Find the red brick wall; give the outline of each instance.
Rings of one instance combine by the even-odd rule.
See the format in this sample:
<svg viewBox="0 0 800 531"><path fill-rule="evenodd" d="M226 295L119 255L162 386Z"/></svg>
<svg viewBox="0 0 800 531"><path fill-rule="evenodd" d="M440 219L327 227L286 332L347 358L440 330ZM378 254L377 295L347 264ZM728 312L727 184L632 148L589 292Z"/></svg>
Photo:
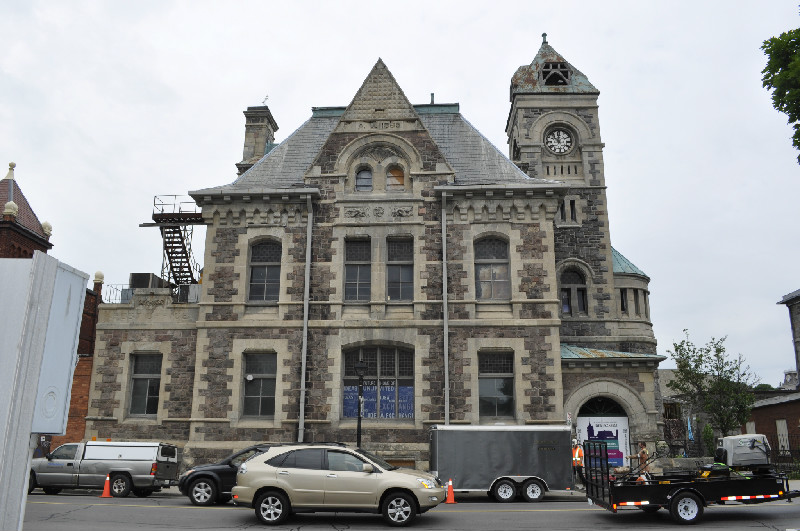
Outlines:
<svg viewBox="0 0 800 531"><path fill-rule="evenodd" d="M775 437L777 432L775 421L779 419L783 419L787 420L788 432L790 436L800 437L800 403L800 398L791 402L761 407L757 408L752 411L750 421L755 421L755 429L756 433L767 435L769 437ZM741 428L745 431L745 425Z"/></svg>
<svg viewBox="0 0 800 531"><path fill-rule="evenodd" d="M35 250L39 250L46 253L48 249L47 246L39 244L23 232L13 223L2 221L0 224L0 257L5 258L28 258L32 257Z"/></svg>

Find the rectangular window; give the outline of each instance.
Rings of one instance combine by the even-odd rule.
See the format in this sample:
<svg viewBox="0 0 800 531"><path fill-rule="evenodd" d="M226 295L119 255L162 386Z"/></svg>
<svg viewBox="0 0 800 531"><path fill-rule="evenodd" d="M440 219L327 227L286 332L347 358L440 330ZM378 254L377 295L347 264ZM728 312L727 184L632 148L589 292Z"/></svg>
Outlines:
<svg viewBox="0 0 800 531"><path fill-rule="evenodd" d="M571 292L570 288L561 288L561 299L562 313L565 315L572 315Z"/></svg>
<svg viewBox="0 0 800 531"><path fill-rule="evenodd" d="M633 290L634 300L634 309L635 313L637 316L641 314L640 307L639 290L635 289Z"/></svg>
<svg viewBox="0 0 800 531"><path fill-rule="evenodd" d="M587 292L585 288L577 288L576 291L577 304L579 313L586 314L588 313L588 309Z"/></svg>
<svg viewBox="0 0 800 531"><path fill-rule="evenodd" d="M562 200L561 202L560 209L560 217L562 222L565 222L567 218L566 205L566 200ZM549 171L549 166L548 169Z"/></svg>
<svg viewBox="0 0 800 531"><path fill-rule="evenodd" d="M130 415L156 415L158 411L162 355L158 354L132 354L132 365Z"/></svg>
<svg viewBox="0 0 800 531"><path fill-rule="evenodd" d="M249 301L278 301L280 288L280 275L282 246L279 242L266 241L252 246L250 253L250 278Z"/></svg>
<svg viewBox="0 0 800 531"><path fill-rule="evenodd" d="M642 293L643 303L644 307L645 317L649 319L649 313L648 298L647 291L643 289Z"/></svg>
<svg viewBox="0 0 800 531"><path fill-rule="evenodd" d="M400 419L414 419L414 351L393 347L363 347L344 354L343 405L343 418L354 418L358 417L358 376L355 363L360 360L366 363L362 388L363 403L362 418Z"/></svg>
<svg viewBox="0 0 800 531"><path fill-rule="evenodd" d="M573 222L577 222L576 205L576 201L574 200L570 200L570 220Z"/></svg>
<svg viewBox="0 0 800 531"><path fill-rule="evenodd" d="M345 301L369 301L371 296L371 244L370 240L347 240L345 243Z"/></svg>
<svg viewBox="0 0 800 531"><path fill-rule="evenodd" d="M621 288L620 291L620 309L622 313L626 314L628 313L627 290L626 288Z"/></svg>
<svg viewBox="0 0 800 531"><path fill-rule="evenodd" d="M513 379L514 366L513 352L478 353L479 395L479 417L514 417Z"/></svg>
<svg viewBox="0 0 800 531"><path fill-rule="evenodd" d="M244 387L243 416L273 417L275 413L275 399L277 356L273 353L245 353L244 358Z"/></svg>
<svg viewBox="0 0 800 531"><path fill-rule="evenodd" d="M388 300L409 301L413 299L413 239L408 238L406 239L391 239L387 240L387 257L388 261L387 270L387 296Z"/></svg>

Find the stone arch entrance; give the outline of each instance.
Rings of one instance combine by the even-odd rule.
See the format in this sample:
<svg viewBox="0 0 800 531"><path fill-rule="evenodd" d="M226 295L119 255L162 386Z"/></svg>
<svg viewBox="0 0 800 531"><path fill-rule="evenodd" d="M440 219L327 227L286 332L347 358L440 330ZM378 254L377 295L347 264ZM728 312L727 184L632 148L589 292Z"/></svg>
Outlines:
<svg viewBox="0 0 800 531"><path fill-rule="evenodd" d="M565 397L565 409L575 423L584 405L591 407L590 401L594 399L605 399L601 401L596 401L594 406L600 406L601 402L605 402L606 407L612 407L609 401L618 405L627 417L631 440L637 440L648 437L652 429L647 408L640 395L628 386L620 382L608 379L599 378L588 382L576 389L569 395Z"/></svg>

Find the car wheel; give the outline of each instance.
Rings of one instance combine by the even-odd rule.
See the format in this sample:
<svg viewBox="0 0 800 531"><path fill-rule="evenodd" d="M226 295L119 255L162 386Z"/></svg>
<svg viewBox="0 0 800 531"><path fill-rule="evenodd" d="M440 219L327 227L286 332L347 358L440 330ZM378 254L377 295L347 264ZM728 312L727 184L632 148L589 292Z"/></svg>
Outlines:
<svg viewBox="0 0 800 531"><path fill-rule="evenodd" d="M703 513L703 505L700 499L694 494L690 492L682 492L673 498L670 507L670 513L674 520L682 524L691 524L696 522Z"/></svg>
<svg viewBox="0 0 800 531"><path fill-rule="evenodd" d="M61 492L62 488L50 487L43 487L43 490L45 494L50 495L56 495Z"/></svg>
<svg viewBox="0 0 800 531"><path fill-rule="evenodd" d="M495 483L492 489L492 494L498 502L509 502L514 500L517 494L515 485L512 481L505 479L501 479Z"/></svg>
<svg viewBox="0 0 800 531"><path fill-rule="evenodd" d="M154 491L153 489L144 489L134 488L130 491L137 497L141 497L142 498L150 496Z"/></svg>
<svg viewBox="0 0 800 531"><path fill-rule="evenodd" d="M205 506L214 504L216 500L216 488L214 484L211 480L204 478L199 478L191 483L189 487L189 498L193 504L198 505Z"/></svg>
<svg viewBox="0 0 800 531"><path fill-rule="evenodd" d="M36 487L36 483L35 476L32 471L29 476L28 490L28 494L32 493L32 492Z"/></svg>
<svg viewBox="0 0 800 531"><path fill-rule="evenodd" d="M527 480L522 487L522 497L528 502L536 502L541 501L545 494L545 487L539 480Z"/></svg>
<svg viewBox="0 0 800 531"><path fill-rule="evenodd" d="M110 477L110 492L113 497L127 497L131 490L132 486L130 478L126 475L122 474L116 474Z"/></svg>
<svg viewBox="0 0 800 531"><path fill-rule="evenodd" d="M416 504L414 499L408 494L401 492L397 492L389 495L385 498L382 507L382 513L386 522L390 525L395 526L405 526L411 523L414 519L416 515Z"/></svg>
<svg viewBox="0 0 800 531"><path fill-rule="evenodd" d="M272 491L261 494L254 503L255 513L258 519L263 523L269 525L278 525L287 519L290 513L290 508L288 500L281 492Z"/></svg>

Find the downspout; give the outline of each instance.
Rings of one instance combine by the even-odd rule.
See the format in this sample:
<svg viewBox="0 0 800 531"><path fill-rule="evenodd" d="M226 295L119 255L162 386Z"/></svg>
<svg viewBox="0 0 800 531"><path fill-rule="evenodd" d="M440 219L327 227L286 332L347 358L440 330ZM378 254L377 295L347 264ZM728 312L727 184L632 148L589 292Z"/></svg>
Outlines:
<svg viewBox="0 0 800 531"><path fill-rule="evenodd" d="M445 425L449 425L450 417L450 395L449 372L449 325L448 316L449 312L448 301L448 282L447 259L446 218L446 192L442 190L442 208L441 213L442 235L442 287L443 315L443 346L444 368L444 391Z"/></svg>
<svg viewBox="0 0 800 531"><path fill-rule="evenodd" d="M311 199L311 195L306 195L307 215L306 248L304 286L303 309L303 329L301 355L301 386L299 412L298 435L298 442L304 442L305 418L306 388L307 355L308 343L308 332L309 310L311 254L312 233L313 221L313 211Z"/></svg>

